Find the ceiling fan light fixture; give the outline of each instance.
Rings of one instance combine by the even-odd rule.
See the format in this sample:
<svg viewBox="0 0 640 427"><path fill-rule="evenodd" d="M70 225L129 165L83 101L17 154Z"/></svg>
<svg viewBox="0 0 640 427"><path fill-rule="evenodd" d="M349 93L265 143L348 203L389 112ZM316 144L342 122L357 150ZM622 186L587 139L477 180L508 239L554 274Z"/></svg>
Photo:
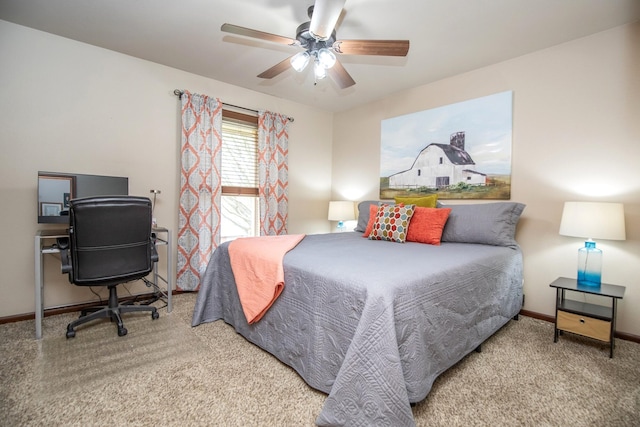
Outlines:
<svg viewBox="0 0 640 427"><path fill-rule="evenodd" d="M327 75L326 68L322 65L318 59L317 58L314 62L314 73L316 80L319 80L324 79Z"/></svg>
<svg viewBox="0 0 640 427"><path fill-rule="evenodd" d="M292 68L298 72L300 72L304 70L308 64L310 60L310 55L307 50L303 52L300 52L292 57L290 61Z"/></svg>
<svg viewBox="0 0 640 427"><path fill-rule="evenodd" d="M336 61L336 57L334 53L330 50L326 48L323 48L319 50L317 55L319 63L326 69L333 67Z"/></svg>
<svg viewBox="0 0 640 427"><path fill-rule="evenodd" d="M337 39L335 27L343 11L346 0L314 0L314 4L306 10L311 21L304 22L297 27L295 39L226 23L221 26L221 31L238 35L303 49L259 74L257 78L271 79L292 68L297 72L303 72L307 67L309 62L313 61L316 81L324 78L329 74L341 90L352 86L356 83L340 61L336 59L336 54L406 57L408 53L410 40L362 40L358 39L348 40Z"/></svg>

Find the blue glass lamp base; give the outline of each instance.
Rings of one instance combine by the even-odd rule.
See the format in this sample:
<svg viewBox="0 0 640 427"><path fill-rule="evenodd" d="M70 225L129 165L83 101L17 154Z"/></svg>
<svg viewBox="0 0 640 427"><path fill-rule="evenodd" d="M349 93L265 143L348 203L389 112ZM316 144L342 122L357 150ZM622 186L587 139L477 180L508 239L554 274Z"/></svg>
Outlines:
<svg viewBox="0 0 640 427"><path fill-rule="evenodd" d="M599 275L596 279L596 277L588 276L581 276L579 271L578 278L578 285L595 288L599 288L601 285L601 281Z"/></svg>
<svg viewBox="0 0 640 427"><path fill-rule="evenodd" d="M602 251L595 247L595 242L590 240L585 243L585 247L579 249L578 254L578 267L577 276L578 284L582 286L596 288L600 287L601 283Z"/></svg>

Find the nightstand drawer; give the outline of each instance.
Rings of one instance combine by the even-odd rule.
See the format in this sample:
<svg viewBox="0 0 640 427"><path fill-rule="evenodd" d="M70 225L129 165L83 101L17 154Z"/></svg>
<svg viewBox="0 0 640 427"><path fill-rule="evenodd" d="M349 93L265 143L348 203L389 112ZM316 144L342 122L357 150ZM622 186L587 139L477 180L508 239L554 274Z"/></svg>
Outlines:
<svg viewBox="0 0 640 427"><path fill-rule="evenodd" d="M582 335L603 341L609 342L611 337L611 323L607 321L591 318L587 316L574 314L558 310L557 313L557 328L566 331Z"/></svg>

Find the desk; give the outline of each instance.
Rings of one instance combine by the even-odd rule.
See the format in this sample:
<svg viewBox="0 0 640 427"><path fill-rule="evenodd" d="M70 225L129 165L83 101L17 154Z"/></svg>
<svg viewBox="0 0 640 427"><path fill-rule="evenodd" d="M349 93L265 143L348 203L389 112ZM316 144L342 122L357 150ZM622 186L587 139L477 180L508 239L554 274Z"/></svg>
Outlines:
<svg viewBox="0 0 640 427"><path fill-rule="evenodd" d="M35 331L36 339L42 339L42 321L44 313L44 272L43 265L44 255L59 253L59 249L54 246L55 239L62 237L68 237L68 230L58 230L39 230L35 236ZM158 263L154 263L153 276L153 283L159 285L158 279L163 280L166 290L166 294L158 285L158 290L166 296L167 300L167 312L172 312L172 293L174 277L171 247L172 248L171 231L166 228L161 227L151 229L156 236L156 246L166 246L167 278L162 277L158 273ZM164 238L159 237L160 233Z"/></svg>

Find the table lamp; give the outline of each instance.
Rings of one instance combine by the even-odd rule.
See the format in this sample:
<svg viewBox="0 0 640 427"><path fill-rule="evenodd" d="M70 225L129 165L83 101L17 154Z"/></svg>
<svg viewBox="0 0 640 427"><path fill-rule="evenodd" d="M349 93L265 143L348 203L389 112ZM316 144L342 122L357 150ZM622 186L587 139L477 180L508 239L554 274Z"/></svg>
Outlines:
<svg viewBox="0 0 640 427"><path fill-rule="evenodd" d="M584 246L578 250L578 259L577 280L579 285L595 287L601 287L602 251L596 247L594 239L619 240L626 240L623 203L585 202L565 202L560 226L559 235L587 238Z"/></svg>
<svg viewBox="0 0 640 427"><path fill-rule="evenodd" d="M328 220L333 221L338 221L337 227L340 231L344 231L344 221L352 220L356 220L355 209L355 203L352 201L330 201L329 203Z"/></svg>

